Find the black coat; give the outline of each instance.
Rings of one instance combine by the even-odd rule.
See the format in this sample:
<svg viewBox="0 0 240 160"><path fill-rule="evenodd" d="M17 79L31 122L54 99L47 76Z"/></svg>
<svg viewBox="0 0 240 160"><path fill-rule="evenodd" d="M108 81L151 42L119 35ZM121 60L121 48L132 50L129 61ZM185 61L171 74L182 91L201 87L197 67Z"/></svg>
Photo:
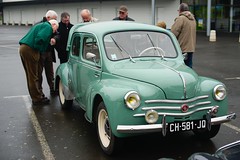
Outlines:
<svg viewBox="0 0 240 160"><path fill-rule="evenodd" d="M66 59L67 61L68 56L66 52L66 48L68 39L69 32L73 25L73 24L70 23L67 25L61 22L59 22L59 24L58 33L59 37L57 41L56 47L55 47L58 53L58 57L60 60L61 62L61 59L65 61Z"/></svg>

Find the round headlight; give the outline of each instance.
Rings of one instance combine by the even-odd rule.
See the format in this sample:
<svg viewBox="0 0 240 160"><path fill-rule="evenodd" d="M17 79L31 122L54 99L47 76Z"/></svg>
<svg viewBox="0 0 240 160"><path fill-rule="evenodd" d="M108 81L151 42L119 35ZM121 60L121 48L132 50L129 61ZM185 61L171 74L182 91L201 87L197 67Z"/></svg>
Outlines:
<svg viewBox="0 0 240 160"><path fill-rule="evenodd" d="M219 100L217 101L223 100L226 96L226 88L222 85L218 85L214 88L214 92L213 90L214 94L213 92L215 100Z"/></svg>
<svg viewBox="0 0 240 160"><path fill-rule="evenodd" d="M157 111L153 110L149 110L149 112L148 110L145 116L145 119L147 123L152 124L157 122L159 116L158 115Z"/></svg>
<svg viewBox="0 0 240 160"><path fill-rule="evenodd" d="M124 98L126 104L128 108L132 109L133 110L140 106L140 98L138 94L136 93L138 92L132 91L131 91L127 93Z"/></svg>

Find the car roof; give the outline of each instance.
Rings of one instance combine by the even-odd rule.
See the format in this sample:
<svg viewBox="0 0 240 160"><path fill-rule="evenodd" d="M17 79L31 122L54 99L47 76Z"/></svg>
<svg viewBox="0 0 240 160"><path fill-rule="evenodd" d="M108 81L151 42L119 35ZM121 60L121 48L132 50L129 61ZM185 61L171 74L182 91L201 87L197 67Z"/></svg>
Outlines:
<svg viewBox="0 0 240 160"><path fill-rule="evenodd" d="M160 32L162 31L171 33L167 30L157 26L148 24L134 22L132 21L125 21L115 20L113 21L107 21L97 22L81 23L75 24L71 29L69 33L69 37L68 39L67 46L66 50L69 51L71 36L75 33L85 32L86 33L91 33L100 37L103 36L108 33L123 31L129 31L133 30L144 31L150 31L148 30Z"/></svg>
<svg viewBox="0 0 240 160"><path fill-rule="evenodd" d="M77 24L77 26L74 32L87 32L94 33L98 35L102 35L111 32L119 31L134 30L147 30L162 31L163 29L157 26L146 24L129 21L105 21L103 22L98 22L81 24Z"/></svg>

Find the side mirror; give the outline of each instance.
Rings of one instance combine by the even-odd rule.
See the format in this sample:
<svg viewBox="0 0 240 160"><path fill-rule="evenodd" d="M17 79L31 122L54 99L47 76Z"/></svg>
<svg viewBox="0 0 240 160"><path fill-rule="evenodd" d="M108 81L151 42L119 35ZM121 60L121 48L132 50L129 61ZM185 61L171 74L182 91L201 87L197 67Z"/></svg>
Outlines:
<svg viewBox="0 0 240 160"><path fill-rule="evenodd" d="M87 52L86 57L86 59L93 59L95 62L96 56L96 55L90 52Z"/></svg>
<svg viewBox="0 0 240 160"><path fill-rule="evenodd" d="M98 67L98 65L96 61L96 55L90 52L87 52L86 57L86 59L91 60L94 62L97 67Z"/></svg>

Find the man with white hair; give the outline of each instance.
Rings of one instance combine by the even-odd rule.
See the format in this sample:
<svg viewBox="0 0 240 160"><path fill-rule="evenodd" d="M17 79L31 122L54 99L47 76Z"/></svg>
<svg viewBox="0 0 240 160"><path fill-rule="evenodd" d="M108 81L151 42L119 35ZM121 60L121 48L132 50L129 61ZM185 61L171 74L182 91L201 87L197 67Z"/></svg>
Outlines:
<svg viewBox="0 0 240 160"><path fill-rule="evenodd" d="M91 12L87 9L83 9L80 14L82 18L82 23L87 22L96 22L99 20L96 18L92 17Z"/></svg>
<svg viewBox="0 0 240 160"><path fill-rule="evenodd" d="M47 97L42 97L42 93L39 89L39 78L38 69L39 65L40 55L41 54L45 53L50 42L52 34L57 31L58 27L58 22L55 20L48 20L50 21L46 22L39 23L33 26L29 31L19 42L20 46L19 51L21 59L26 75L28 89L32 102L33 105L44 105L49 103L50 101Z"/></svg>
<svg viewBox="0 0 240 160"><path fill-rule="evenodd" d="M56 43L58 37L56 32L52 34L51 41L48 46L47 50L43 53L41 55L39 63L39 89L42 94L42 97L45 97L45 95L43 92L42 81L43 83L43 76L42 78L43 69L45 70L45 74L47 82L49 86L50 92L51 95L55 94L54 87L54 76L53 61L54 63L56 62L56 58L55 53L54 46ZM43 18L42 22L44 22L52 20L57 20L58 15L57 14L54 10L48 10Z"/></svg>

